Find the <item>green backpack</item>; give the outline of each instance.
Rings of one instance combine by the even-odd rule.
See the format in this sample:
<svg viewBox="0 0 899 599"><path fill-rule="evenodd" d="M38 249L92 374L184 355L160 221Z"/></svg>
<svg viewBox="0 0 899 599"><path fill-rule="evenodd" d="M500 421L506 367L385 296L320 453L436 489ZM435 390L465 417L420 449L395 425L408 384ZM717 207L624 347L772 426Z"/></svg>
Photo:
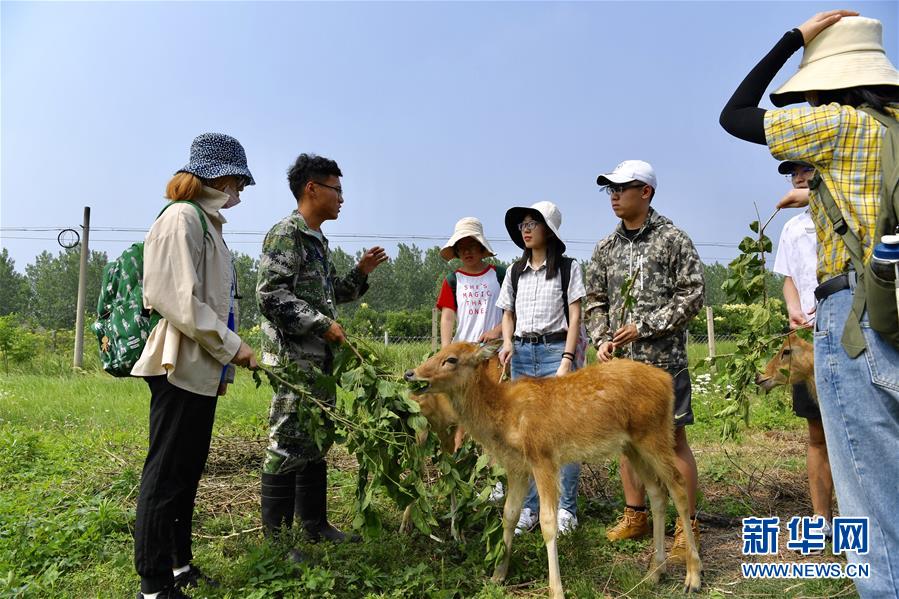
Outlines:
<svg viewBox="0 0 899 599"><path fill-rule="evenodd" d="M101 363L104 370L113 376L120 377L130 376L131 370L139 359L150 333L162 317L157 313L144 308L142 294L144 242L139 242L130 246L115 260L109 263L104 269L98 305L98 320L91 326L99 341ZM208 233L207 221L199 205L189 201L171 201L163 208L156 219L170 206L177 203L186 203L194 206L200 218L205 238Z"/></svg>
<svg viewBox="0 0 899 599"><path fill-rule="evenodd" d="M899 349L899 313L895 299L894 282L881 279L872 271L870 261L865 262L863 248L857 235L849 229L831 193L821 179L818 173L809 184L819 197L826 214L849 251L854 270L857 274L857 284L850 313L840 342L850 357L857 357L867 346L859 323L867 309L871 328L895 348ZM874 233L874 243L879 242L882 236L899 233L899 120L863 105L860 109L882 124L885 128L881 150L882 160L882 192Z"/></svg>

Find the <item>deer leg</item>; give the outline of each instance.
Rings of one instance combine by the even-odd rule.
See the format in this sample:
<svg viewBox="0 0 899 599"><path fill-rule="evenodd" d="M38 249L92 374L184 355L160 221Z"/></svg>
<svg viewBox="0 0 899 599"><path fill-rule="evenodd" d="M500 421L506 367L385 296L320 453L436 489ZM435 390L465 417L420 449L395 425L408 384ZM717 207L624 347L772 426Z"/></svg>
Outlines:
<svg viewBox="0 0 899 599"><path fill-rule="evenodd" d="M401 522L399 529L399 534L405 534L410 531L411 520L411 516L412 504L406 505L406 507L402 515Z"/></svg>
<svg viewBox="0 0 899 599"><path fill-rule="evenodd" d="M452 492L450 496L450 511L451 515L450 524L450 532L451 536L456 542L461 541L461 534L456 525L457 515L457 500L455 492Z"/></svg>
<svg viewBox="0 0 899 599"><path fill-rule="evenodd" d="M548 463L539 467L534 467L534 475L540 502L540 519L541 529L547 550L550 592L553 599L564 599L564 593L561 581L557 545L557 509L559 498L559 481L560 469Z"/></svg>
<svg viewBox="0 0 899 599"><path fill-rule="evenodd" d="M649 568L649 576L652 582L657 584L660 578L666 572L666 558L664 540L664 530L666 515L666 495L657 476L652 468L637 450L630 448L623 451L648 492L652 512L653 526L654 553Z"/></svg>
<svg viewBox="0 0 899 599"><path fill-rule="evenodd" d="M528 476L526 472L516 472L509 470L507 474L507 486L503 514L503 539L505 547L505 554L502 560L495 568L492 579L494 582L501 583L507 575L511 558L511 547L515 528L517 524L528 488Z"/></svg>
<svg viewBox="0 0 899 599"><path fill-rule="evenodd" d="M686 574L684 585L684 592L695 592L699 590L701 585L701 562L691 524L689 503L684 478L674 465L675 455L673 449L667 442L660 442L655 445L655 453L648 452L645 447L640 447L640 454L658 478L667 488L673 500L682 523L687 543Z"/></svg>

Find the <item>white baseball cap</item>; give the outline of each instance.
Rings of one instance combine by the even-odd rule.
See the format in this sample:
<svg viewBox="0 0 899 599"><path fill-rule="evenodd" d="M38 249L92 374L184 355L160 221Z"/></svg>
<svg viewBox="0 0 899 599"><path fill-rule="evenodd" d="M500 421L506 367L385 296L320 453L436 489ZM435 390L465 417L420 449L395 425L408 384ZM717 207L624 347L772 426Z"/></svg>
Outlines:
<svg viewBox="0 0 899 599"><path fill-rule="evenodd" d="M653 189L657 189L657 180L655 172L652 166L647 162L640 160L626 160L617 165L611 173L599 175L597 179L597 185L604 186L611 184L621 184L636 180L651 186Z"/></svg>

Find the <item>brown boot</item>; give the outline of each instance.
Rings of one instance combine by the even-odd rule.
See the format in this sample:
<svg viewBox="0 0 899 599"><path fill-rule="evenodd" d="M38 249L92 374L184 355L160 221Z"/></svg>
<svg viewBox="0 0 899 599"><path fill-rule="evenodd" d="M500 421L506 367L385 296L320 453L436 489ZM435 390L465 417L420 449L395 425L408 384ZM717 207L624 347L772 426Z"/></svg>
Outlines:
<svg viewBox="0 0 899 599"><path fill-rule="evenodd" d="M676 524L672 548L668 559L669 563L680 564L686 562L687 547L687 543L680 517L678 518ZM700 540L698 524L698 520L694 517L691 521L691 526L696 544L697 553L699 552Z"/></svg>
<svg viewBox="0 0 899 599"><path fill-rule="evenodd" d="M608 530L606 534L608 540L613 542L628 539L640 538L646 536L650 533L650 527L648 521L648 511L639 512L629 507L626 507L624 513L615 526Z"/></svg>

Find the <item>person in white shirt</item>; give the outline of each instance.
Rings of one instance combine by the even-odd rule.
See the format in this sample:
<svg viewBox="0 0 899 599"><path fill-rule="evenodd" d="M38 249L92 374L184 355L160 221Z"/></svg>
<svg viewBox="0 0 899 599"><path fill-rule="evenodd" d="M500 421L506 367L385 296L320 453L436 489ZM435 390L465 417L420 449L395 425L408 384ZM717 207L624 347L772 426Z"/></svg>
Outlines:
<svg viewBox="0 0 899 599"><path fill-rule="evenodd" d="M484 342L500 338L502 334L501 322L503 311L495 304L507 269L486 263L484 259L495 255L485 236L481 221L473 217L464 217L456 223L453 234L440 251L440 256L448 262L457 257L462 263L461 267L445 278L435 306L441 311L440 326L441 348L455 341ZM465 430L459 425L456 430L454 447L457 451L462 445ZM491 496L495 500L501 499L504 493L502 483L498 483Z"/></svg>
<svg viewBox="0 0 899 599"><path fill-rule="evenodd" d="M515 207L508 210L505 219L506 227L513 242L524 250L522 257L511 266L502 286L497 305L504 310L502 328L504 344L498 355L503 364L511 363L512 380L522 376L533 377L561 376L575 369L576 353L579 341L581 314L581 301L585 294L583 275L578 262L564 256L565 245L559 236L561 213L554 203L543 201L528 207ZM580 463L570 463L561 467L561 491L557 515L559 535L577 527L576 504L580 467ZM515 533L533 529L539 521L539 500L532 478L529 491Z"/></svg>
<svg viewBox="0 0 899 599"><path fill-rule="evenodd" d="M456 223L453 234L440 251L440 255L446 262L458 257L462 266L446 277L435 305L441 310L440 331L442 348L455 341L482 342L501 338L502 309L495 305L505 273L505 268L485 263L484 259L495 255L485 236L481 221L473 217L464 217Z"/></svg>
<svg viewBox="0 0 899 599"><path fill-rule="evenodd" d="M777 249L773 271L784 276L783 292L789 317L789 325L792 330L812 325L816 306L814 292L817 285L816 266L816 241L815 226L807 209L786 222L782 230ZM814 514L826 518L825 534L829 534L832 511L833 484L821 414L817 402L811 395L805 383L793 385L792 392L793 411L796 415L807 420L809 439L807 457L807 466L810 494ZM808 204L809 182L815 174L815 168L803 162L785 161L778 166L778 171L790 179L793 187L777 205Z"/></svg>

